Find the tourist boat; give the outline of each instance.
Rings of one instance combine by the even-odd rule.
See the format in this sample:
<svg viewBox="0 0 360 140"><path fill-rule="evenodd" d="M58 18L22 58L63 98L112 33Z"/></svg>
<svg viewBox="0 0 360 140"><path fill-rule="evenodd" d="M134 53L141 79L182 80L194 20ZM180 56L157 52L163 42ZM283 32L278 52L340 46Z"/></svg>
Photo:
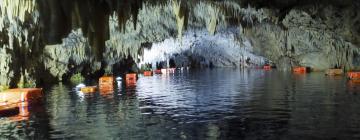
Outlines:
<svg viewBox="0 0 360 140"><path fill-rule="evenodd" d="M114 83L114 77L110 76L102 76L104 77L100 77L99 81L99 85L113 85Z"/></svg>
<svg viewBox="0 0 360 140"><path fill-rule="evenodd" d="M99 89L105 89L103 88L109 89L109 88L113 89L114 87L114 82L115 84L114 79L114 77L110 76L104 76L100 78L99 81Z"/></svg>
<svg viewBox="0 0 360 140"><path fill-rule="evenodd" d="M24 103L21 103L17 105L15 104L11 105L3 106L0 107L0 117L7 117L10 122L14 122L25 121L29 119L30 114L28 104ZM1 122L0 124L1 126Z"/></svg>
<svg viewBox="0 0 360 140"><path fill-rule="evenodd" d="M161 69L161 73L164 74L168 73L167 72L167 69Z"/></svg>
<svg viewBox="0 0 360 140"><path fill-rule="evenodd" d="M85 87L81 88L81 92L84 93L95 93L96 91L96 86L87 86L89 87Z"/></svg>
<svg viewBox="0 0 360 140"><path fill-rule="evenodd" d="M341 69L329 69L327 70L326 70L325 74L330 76L343 75L343 70Z"/></svg>
<svg viewBox="0 0 360 140"><path fill-rule="evenodd" d="M298 73L306 73L307 72L307 68L305 67L294 67L293 70L293 72Z"/></svg>
<svg viewBox="0 0 360 140"><path fill-rule="evenodd" d="M347 75L348 79L353 80L360 80L360 72L348 72Z"/></svg>
<svg viewBox="0 0 360 140"><path fill-rule="evenodd" d="M16 89L13 89L7 90L3 92L0 92L0 114L2 114L6 112L17 111L17 109L20 113L20 115L27 115L25 110L25 114L24 112L24 109L28 109L26 108L30 105L36 104L41 102L42 96L42 89L40 88L20 88Z"/></svg>
<svg viewBox="0 0 360 140"><path fill-rule="evenodd" d="M22 102L37 103L42 97L42 89L40 88L20 88L16 89L10 89L3 92L0 92L0 105L8 105L22 103Z"/></svg>
<svg viewBox="0 0 360 140"><path fill-rule="evenodd" d="M152 76L153 75L152 71L144 71L143 75L146 76Z"/></svg>
<svg viewBox="0 0 360 140"><path fill-rule="evenodd" d="M177 68L169 68L165 69L161 69L161 73L164 74L168 74L175 73L176 69Z"/></svg>
<svg viewBox="0 0 360 140"><path fill-rule="evenodd" d="M18 105L16 104L12 104L10 105L0 105L0 116L2 117L7 116L11 116L19 114L19 110L20 112Z"/></svg>
<svg viewBox="0 0 360 140"><path fill-rule="evenodd" d="M128 73L130 74L126 74L126 85L129 85L136 84L137 76L137 74L135 73Z"/></svg>
<svg viewBox="0 0 360 140"><path fill-rule="evenodd" d="M99 81L99 93L102 94L106 94L113 93L114 91L114 83L115 85L114 77L112 76L104 76L100 78Z"/></svg>
<svg viewBox="0 0 360 140"><path fill-rule="evenodd" d="M114 93L114 88L99 88L99 93L102 95Z"/></svg>
<svg viewBox="0 0 360 140"><path fill-rule="evenodd" d="M265 70L270 70L271 68L271 66L269 65L264 65L263 68Z"/></svg>
<svg viewBox="0 0 360 140"><path fill-rule="evenodd" d="M161 70L154 70L154 73L157 74L162 74Z"/></svg>
<svg viewBox="0 0 360 140"><path fill-rule="evenodd" d="M168 68L167 71L167 73L175 73L176 68Z"/></svg>

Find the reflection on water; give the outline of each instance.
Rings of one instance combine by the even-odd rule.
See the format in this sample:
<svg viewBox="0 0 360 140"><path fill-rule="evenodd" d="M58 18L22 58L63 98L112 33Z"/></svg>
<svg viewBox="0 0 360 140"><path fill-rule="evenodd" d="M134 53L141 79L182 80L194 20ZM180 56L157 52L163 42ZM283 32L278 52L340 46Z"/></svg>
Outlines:
<svg viewBox="0 0 360 140"><path fill-rule="evenodd" d="M1 118L0 129L0 138L30 138L42 139L46 138L59 139L112 139L116 138L127 139L356 139L360 138L360 95L360 84L348 82L342 77L326 77L322 73L300 74L293 74L284 72L255 70L221 69L208 69L165 75L158 75L151 77L143 77L138 80L136 86L127 87L123 86L117 87L115 93L105 94L80 94L73 92L71 86L60 84L49 88L45 92L44 107L43 111L30 112L29 119L21 121L12 121L7 118Z"/></svg>

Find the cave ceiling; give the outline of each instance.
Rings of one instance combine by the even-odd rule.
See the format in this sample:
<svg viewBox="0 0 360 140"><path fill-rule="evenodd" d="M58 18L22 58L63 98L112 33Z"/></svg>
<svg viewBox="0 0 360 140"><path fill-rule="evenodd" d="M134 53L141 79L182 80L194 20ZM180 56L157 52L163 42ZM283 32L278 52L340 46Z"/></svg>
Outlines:
<svg viewBox="0 0 360 140"><path fill-rule="evenodd" d="M109 38L108 27L108 22L109 16L116 11L119 21L120 27L124 27L124 24L131 16L135 18L134 23L136 25L136 18L139 11L142 7L144 3L153 4L165 4L167 0L88 0L37 0L37 4L40 12L40 20L43 26L43 33L46 43L49 44L60 43L62 38L64 38L72 29L77 27L82 29L85 35L92 40L91 44L97 46L103 45L103 42ZM208 0L201 2L218 3L228 1L235 2L242 6L250 5L259 8L263 7L274 8L281 10L291 9L292 7L301 5L326 4L330 4L338 6L345 6L355 3L351 0ZM199 1L182 1L181 8L185 11L191 9L191 5Z"/></svg>

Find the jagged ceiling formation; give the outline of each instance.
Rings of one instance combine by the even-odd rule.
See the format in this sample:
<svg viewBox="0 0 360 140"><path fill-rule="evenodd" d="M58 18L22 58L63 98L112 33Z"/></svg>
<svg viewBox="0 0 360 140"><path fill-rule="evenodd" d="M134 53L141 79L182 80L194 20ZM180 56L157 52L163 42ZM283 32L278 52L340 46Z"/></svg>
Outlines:
<svg viewBox="0 0 360 140"><path fill-rule="evenodd" d="M124 32L126 23L131 17L135 28L136 26L138 13L144 4L165 5L170 2L166 0L124 0L120 1L116 0L1 0L2 15L7 14L8 17L19 17L19 21L25 21L25 12L32 13L35 8L39 10L43 40L45 44L58 44L70 33L72 29L81 28L85 36L89 38L90 44L100 52L105 45L105 41L109 39L109 18L114 12L118 16L119 28ZM174 11L174 15L177 19L179 37L181 34L182 30L186 29L187 23L187 19L194 14L193 8L199 3L210 3L209 10L211 14L208 23L208 31L214 34L219 17L216 17L221 13L226 17L223 20L229 24L239 25L240 21L243 25L247 22L253 22L256 15L256 9L251 9L250 7L257 7L278 8L280 13L286 11L292 7L300 5L327 4L333 4L339 6L344 6L355 3L351 0L314 0L197 0L193 1L179 0L172 0ZM245 12L241 7L249 7Z"/></svg>

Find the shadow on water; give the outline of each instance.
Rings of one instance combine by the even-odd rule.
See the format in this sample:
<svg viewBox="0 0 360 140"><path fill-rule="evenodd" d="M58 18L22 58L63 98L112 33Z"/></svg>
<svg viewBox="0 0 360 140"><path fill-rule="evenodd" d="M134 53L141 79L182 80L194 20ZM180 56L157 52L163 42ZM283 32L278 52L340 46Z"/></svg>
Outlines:
<svg viewBox="0 0 360 140"><path fill-rule="evenodd" d="M50 87L45 91L46 95L44 102L44 111L36 112L27 121L0 123L0 137L13 137L42 139L40 138L63 139L111 139L115 138L128 139L356 139L360 137L359 104L358 83L349 83L344 77L326 77L322 73L294 74L272 70L268 71L250 69L246 70L232 69L207 69L178 72L167 75L155 75L151 77L141 77L135 86L128 87L123 84L118 85L113 93L80 94L73 91L70 85L61 84ZM0 118L4 120L8 118Z"/></svg>

